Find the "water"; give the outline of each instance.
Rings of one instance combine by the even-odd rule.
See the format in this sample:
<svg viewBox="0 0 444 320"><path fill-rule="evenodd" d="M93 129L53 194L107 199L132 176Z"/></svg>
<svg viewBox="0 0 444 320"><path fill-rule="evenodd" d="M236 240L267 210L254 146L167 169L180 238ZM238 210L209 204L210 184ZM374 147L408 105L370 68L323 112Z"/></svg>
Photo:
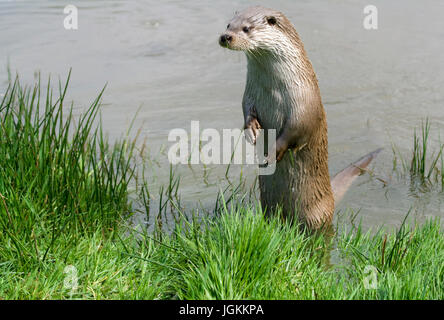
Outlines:
<svg viewBox="0 0 444 320"><path fill-rule="evenodd" d="M70 32L63 28L64 4L57 1L0 1L0 88L3 93L8 81L7 66L19 73L23 83L32 83L40 71L42 80L48 76L66 78L69 68L73 69L69 95L79 113L107 83L102 112L104 127L111 139L123 136L138 109L134 128L141 128L141 140L145 139L153 157L160 161L152 174L154 189L168 180L167 153L158 151L169 147L168 132L175 127L190 130L190 121L199 120L202 128L240 128L243 122L241 104L246 71L246 59L242 53L223 50L216 41L235 11L250 5L248 1L73 1L79 10L79 30ZM365 30L362 25L366 1L282 1L258 1L256 3L282 10L294 24L300 35L317 74L329 125L330 170L332 175L364 154L379 147L385 148L373 166L373 174L389 183L386 187L377 179L360 177L337 208L358 210L364 226L398 225L412 205L416 219L444 215L442 194L412 192L407 182L392 174L392 143L405 155L411 150L413 131L426 116L432 120L432 141L439 142L439 129L444 125L444 18L444 2L407 0L389 1L375 0L379 15L379 29L374 31ZM225 166L212 166L206 182L200 166L191 171L186 165L177 169L181 176L181 199L189 208L198 204L205 209L212 208L220 186L224 185ZM250 184L255 172L249 168L243 171ZM240 168L234 166L229 173L234 180L239 174Z"/></svg>

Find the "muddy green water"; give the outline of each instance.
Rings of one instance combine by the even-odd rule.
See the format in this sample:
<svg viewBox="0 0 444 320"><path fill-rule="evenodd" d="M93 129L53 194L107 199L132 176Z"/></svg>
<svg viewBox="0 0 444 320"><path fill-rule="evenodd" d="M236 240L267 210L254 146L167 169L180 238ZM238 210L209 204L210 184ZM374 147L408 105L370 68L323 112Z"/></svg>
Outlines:
<svg viewBox="0 0 444 320"><path fill-rule="evenodd" d="M32 83L39 71L43 80L49 76L65 78L69 68L73 70L69 94L78 113L92 100L106 83L102 114L105 129L112 140L124 134L139 107L134 129L141 128L141 142L145 139L152 155L158 161L151 175L153 191L168 180L168 158L160 149L169 147L168 132L175 127L190 130L190 121L199 120L202 128L240 128L242 124L241 100L245 81L246 61L243 53L228 51L219 47L217 40L233 13L252 3L244 1L72 1L79 11L79 30L69 31L63 27L65 1L8 1L0 0L0 88L3 93L8 81L7 64L13 73L18 72L24 83ZM426 116L432 120L432 142L437 143L444 123L444 2L429 0L371 1L378 9L378 30L363 29L363 9L369 2L360 0L296 1L256 1L256 3L282 10L294 24L300 35L317 74L329 125L330 170L333 174L366 153L380 147L386 148L372 167L375 175L388 183L385 187L379 180L361 176L337 208L341 210L349 208L360 212L358 216L366 227L385 225L394 226L399 224L410 207L414 207L413 216L419 219L435 216L444 216L442 193L412 191L407 180L399 179L392 171L392 143L406 156L411 149L413 131ZM224 178L226 166L210 166L206 177L199 165L192 170L185 165L176 168L182 177L180 191L182 202L187 208L198 206L208 209L214 207L216 191L227 184ZM230 171L230 178L237 179L241 169L234 165ZM245 168L242 173L249 178L254 176L254 168Z"/></svg>

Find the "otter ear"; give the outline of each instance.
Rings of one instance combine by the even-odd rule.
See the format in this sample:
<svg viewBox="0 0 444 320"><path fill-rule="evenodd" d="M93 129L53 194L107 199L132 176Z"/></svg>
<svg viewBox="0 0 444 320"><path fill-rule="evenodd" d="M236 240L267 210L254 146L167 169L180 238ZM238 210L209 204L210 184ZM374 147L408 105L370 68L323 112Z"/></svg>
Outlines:
<svg viewBox="0 0 444 320"><path fill-rule="evenodd" d="M274 16L270 16L266 18L268 24L271 25L275 25L277 22L276 18Z"/></svg>

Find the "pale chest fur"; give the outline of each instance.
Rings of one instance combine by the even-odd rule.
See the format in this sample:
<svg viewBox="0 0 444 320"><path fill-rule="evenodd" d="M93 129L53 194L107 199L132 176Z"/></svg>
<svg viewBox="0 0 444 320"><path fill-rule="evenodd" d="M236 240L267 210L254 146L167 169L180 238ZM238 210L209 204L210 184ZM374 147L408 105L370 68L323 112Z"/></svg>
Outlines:
<svg viewBox="0 0 444 320"><path fill-rule="evenodd" d="M281 65L277 64L267 64L266 68L254 63L249 63L248 68L246 86L243 99L243 107L245 111L253 106L256 110L259 121L264 129L275 129L279 131L290 122L295 122L303 116L304 110L304 90L295 71L296 70L287 69Z"/></svg>

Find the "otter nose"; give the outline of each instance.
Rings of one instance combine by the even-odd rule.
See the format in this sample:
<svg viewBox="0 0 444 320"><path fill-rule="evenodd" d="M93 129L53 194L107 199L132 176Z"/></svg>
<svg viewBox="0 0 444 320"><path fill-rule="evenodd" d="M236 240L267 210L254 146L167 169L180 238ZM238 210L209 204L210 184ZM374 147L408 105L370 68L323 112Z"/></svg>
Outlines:
<svg viewBox="0 0 444 320"><path fill-rule="evenodd" d="M232 40L232 36L228 35L229 34L225 34L221 36L220 39L220 43L225 45L226 44Z"/></svg>

